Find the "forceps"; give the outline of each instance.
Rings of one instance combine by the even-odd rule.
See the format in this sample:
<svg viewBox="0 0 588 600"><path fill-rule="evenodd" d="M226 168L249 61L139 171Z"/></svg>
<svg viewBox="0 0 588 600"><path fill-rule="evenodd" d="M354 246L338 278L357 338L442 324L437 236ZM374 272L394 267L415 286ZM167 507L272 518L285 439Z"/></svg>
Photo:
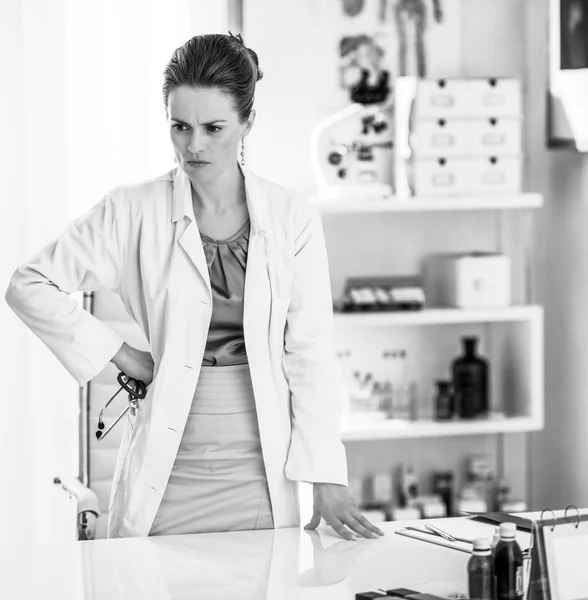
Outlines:
<svg viewBox="0 0 588 600"><path fill-rule="evenodd" d="M98 440L103 439L126 413L130 410L134 417L139 406L139 400L145 398L146 394L146 387L144 382L131 378L121 371L117 376L117 380L120 385L119 389L106 403L99 413L98 422L98 429L95 434ZM103 431L105 426L103 420L103 414L110 404L123 389L128 392L128 405L110 426L106 431Z"/></svg>

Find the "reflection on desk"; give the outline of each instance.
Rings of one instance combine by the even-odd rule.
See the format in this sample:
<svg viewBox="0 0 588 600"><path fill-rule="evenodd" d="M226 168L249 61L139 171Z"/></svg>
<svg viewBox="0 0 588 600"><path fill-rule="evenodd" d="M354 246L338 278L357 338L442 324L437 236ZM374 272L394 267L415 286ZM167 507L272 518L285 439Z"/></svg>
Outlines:
<svg viewBox="0 0 588 600"><path fill-rule="evenodd" d="M412 587L430 582L450 582L455 592L465 592L467 586L466 567L469 555L396 535L394 531L409 523L378 523L387 535L379 539L358 539L355 543L344 540L327 527L312 532L297 528L209 534L166 536L0 547L2 574L0 581L0 597L13 599L106 600L228 599L285 600L354 600L355 593L375 588ZM439 520L448 528L456 519Z"/></svg>

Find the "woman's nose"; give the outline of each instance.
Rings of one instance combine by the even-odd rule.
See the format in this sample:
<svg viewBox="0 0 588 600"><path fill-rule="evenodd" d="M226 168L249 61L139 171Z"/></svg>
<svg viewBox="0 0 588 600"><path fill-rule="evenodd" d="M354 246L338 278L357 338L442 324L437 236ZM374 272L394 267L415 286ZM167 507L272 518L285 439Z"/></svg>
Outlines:
<svg viewBox="0 0 588 600"><path fill-rule="evenodd" d="M204 139L204 135L200 132L194 130L188 149L189 152L194 155L203 150L204 150L204 146L205 142Z"/></svg>

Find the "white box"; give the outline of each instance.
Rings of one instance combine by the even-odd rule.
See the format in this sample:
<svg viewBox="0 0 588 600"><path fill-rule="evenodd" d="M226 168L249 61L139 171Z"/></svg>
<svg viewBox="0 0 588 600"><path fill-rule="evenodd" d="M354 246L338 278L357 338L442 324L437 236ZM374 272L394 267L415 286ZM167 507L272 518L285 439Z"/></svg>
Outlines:
<svg viewBox="0 0 588 600"><path fill-rule="evenodd" d="M452 157L463 157L468 155L469 131L469 125L466 120L440 118L436 119L420 120L413 122L413 129L411 135L411 146L415 157L423 158Z"/></svg>
<svg viewBox="0 0 588 600"><path fill-rule="evenodd" d="M468 116L473 117L521 117L522 113L521 86L519 80L514 78L468 79Z"/></svg>
<svg viewBox="0 0 588 600"><path fill-rule="evenodd" d="M491 157L477 159L473 158L469 161L468 168L468 174L466 186L468 192L475 194L490 194L513 193L520 193L522 185L522 161L521 157Z"/></svg>
<svg viewBox="0 0 588 600"><path fill-rule="evenodd" d="M411 185L413 194L420 196L438 196L463 194L469 191L469 159L449 158L441 158L437 159L429 158L417 159L411 165L412 170Z"/></svg>
<svg viewBox="0 0 588 600"><path fill-rule="evenodd" d="M463 118L468 112L469 93L468 80L462 79L419 79L417 85L412 117L415 120L443 118L447 119L452 117Z"/></svg>
<svg viewBox="0 0 588 600"><path fill-rule="evenodd" d="M520 157L522 151L521 142L521 119L515 118L499 118L494 117L483 119L473 119L469 121L467 126L468 134L468 153L470 157L480 156L485 157L493 156L497 157L512 156Z"/></svg>
<svg viewBox="0 0 588 600"><path fill-rule="evenodd" d="M434 305L464 308L492 308L505 307L511 305L511 265L509 257L503 254L485 253L473 253L469 254L447 254L431 256L426 262L423 275L425 291L430 302Z"/></svg>

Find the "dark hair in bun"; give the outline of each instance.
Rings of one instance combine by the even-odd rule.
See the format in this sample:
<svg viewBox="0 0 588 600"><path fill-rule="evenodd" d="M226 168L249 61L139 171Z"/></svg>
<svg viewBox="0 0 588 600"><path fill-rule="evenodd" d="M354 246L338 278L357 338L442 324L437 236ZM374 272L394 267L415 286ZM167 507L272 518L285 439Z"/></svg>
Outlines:
<svg viewBox="0 0 588 600"><path fill-rule="evenodd" d="M236 35L230 34L210 34L195 36L174 52L164 71L163 98L167 110L169 93L174 88L181 85L218 88L232 97L241 122L247 121L253 107L255 86L264 75L260 69L257 55L252 49L245 47L241 34Z"/></svg>

